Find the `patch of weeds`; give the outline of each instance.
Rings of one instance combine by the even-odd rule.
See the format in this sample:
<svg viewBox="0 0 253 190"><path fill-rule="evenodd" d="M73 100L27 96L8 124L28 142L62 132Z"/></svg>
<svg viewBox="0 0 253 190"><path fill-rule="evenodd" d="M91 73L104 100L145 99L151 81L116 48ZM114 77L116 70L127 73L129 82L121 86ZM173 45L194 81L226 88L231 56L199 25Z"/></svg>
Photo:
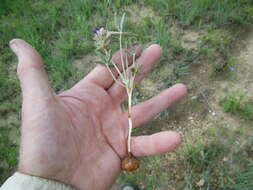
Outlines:
<svg viewBox="0 0 253 190"><path fill-rule="evenodd" d="M169 42L171 38L169 26L168 25L164 19L155 16L153 17L149 15L144 15L141 21L137 26L135 22L127 21L127 28L129 28L130 29L132 33L136 35L135 39L144 44L151 43L156 43L160 45L163 49L165 49L169 46ZM134 21L133 17L131 21Z"/></svg>
<svg viewBox="0 0 253 190"><path fill-rule="evenodd" d="M241 110L241 114L240 115L243 119L252 121L253 119L253 102L247 102L249 103L245 103L242 108Z"/></svg>
<svg viewBox="0 0 253 190"><path fill-rule="evenodd" d="M20 88L19 83L16 79L10 78L8 76L8 70L5 68L8 68L8 64L5 63L1 61L2 58L0 57L0 93L0 102L2 102L9 98L10 96L12 97L19 93Z"/></svg>
<svg viewBox="0 0 253 190"><path fill-rule="evenodd" d="M89 17L92 13L95 3L90 1L76 0L67 3L57 0L53 2L37 2L20 0L22 1L13 0L12 3L8 4L8 8L1 20L0 27L1 39L0 51L3 50L4 54L10 54L10 51L8 47L8 41L13 38L21 38L32 44L41 54L45 62L46 69L51 79L53 79L53 86L59 89L66 85L65 81L71 79L74 71L71 64L74 58L91 50L86 44L90 44L92 40L91 37L92 25L89 21ZM6 71L5 78L9 78L8 73L8 67L5 67L3 71ZM10 56L4 60L5 63L11 60L14 56ZM55 75L58 71L62 74Z"/></svg>
<svg viewBox="0 0 253 190"><path fill-rule="evenodd" d="M233 79L236 75L237 68L236 66L238 62L238 60L234 57L229 57L225 56L224 58L220 57L212 63L213 67L213 69L212 76L217 77L221 77Z"/></svg>
<svg viewBox="0 0 253 190"><path fill-rule="evenodd" d="M193 65L198 63L199 59L199 53L196 51L192 49L183 48L179 43L178 41L173 40L169 42L168 54L163 57L157 65L156 68L156 73L158 74L159 78L155 80L160 80L163 84L157 89L162 90L171 86L177 83L181 83L184 76L189 76L193 73L191 73L191 69ZM188 81L182 81L187 84Z"/></svg>
<svg viewBox="0 0 253 190"><path fill-rule="evenodd" d="M18 150L17 145L14 144L11 140L9 136L10 134L10 128L8 127L0 127L0 172L0 184L1 184L9 177L10 173L14 172L16 168L17 162L17 156Z"/></svg>
<svg viewBox="0 0 253 190"><path fill-rule="evenodd" d="M176 46L171 46L169 50L169 52L174 52L172 53L166 57L167 61L161 61L157 68L157 69L161 70L165 67L171 67L171 73L165 75L163 80L163 84L160 89L169 87L178 82L180 82L180 78L185 75L189 75L191 74L190 69L192 65L198 61L198 52L197 52L193 50L184 48L178 44L173 44ZM171 65L169 66L164 64L166 64L167 63Z"/></svg>
<svg viewBox="0 0 253 190"><path fill-rule="evenodd" d="M253 188L253 163L249 164L246 170L239 174L238 175L236 181L236 185L232 185L232 187L229 187L233 190L252 190Z"/></svg>
<svg viewBox="0 0 253 190"><path fill-rule="evenodd" d="M203 170L204 168L208 168L208 165L212 163L213 161L217 159L217 158L220 154L225 152L225 147L220 144L214 144L216 143L210 144L205 144L199 143L193 146L188 146L183 156L186 158L186 162L188 163L190 167L195 168L198 170Z"/></svg>
<svg viewBox="0 0 253 190"><path fill-rule="evenodd" d="M248 0L221 0L223 1L217 0L193 0L189 1L185 0L170 0L166 1L160 0L148 0L147 3L166 16L168 16L173 19L176 18L182 26L189 26L194 25L198 27L207 26L205 25L210 25L214 27L222 26L230 24L241 25L250 25L252 24L251 20L253 15L253 5L252 1Z"/></svg>
<svg viewBox="0 0 253 190"><path fill-rule="evenodd" d="M252 121L253 119L253 102L245 102L245 95L239 92L232 92L228 94L227 95L221 102L221 104L225 112L230 113L234 115L236 115L243 119L247 121Z"/></svg>
<svg viewBox="0 0 253 190"><path fill-rule="evenodd" d="M179 57L178 55L178 60L176 60L174 64L175 64L174 71L175 75L178 77L182 75L185 75L190 74L189 71L190 66L197 60L198 53L193 50L183 49L182 48Z"/></svg>
<svg viewBox="0 0 253 190"><path fill-rule="evenodd" d="M225 112L236 113L241 109L242 102L245 96L242 94L238 92L234 92L229 94L228 94L226 98L222 101L222 105L224 109Z"/></svg>
<svg viewBox="0 0 253 190"><path fill-rule="evenodd" d="M20 107L20 102L16 102L14 99L12 102L8 101L3 101L0 105L0 114L2 118L3 118L11 112L18 112L18 108Z"/></svg>
<svg viewBox="0 0 253 190"><path fill-rule="evenodd" d="M237 66L238 60L237 58L232 56L233 57L229 57L227 60L227 65L224 66L226 67L221 68L221 70L214 69L217 70L218 72L221 71L226 75L224 76L230 77L232 78L236 76L237 70Z"/></svg>
<svg viewBox="0 0 253 190"><path fill-rule="evenodd" d="M198 50L201 55L202 59L206 59L210 63L213 65L213 75L218 76L231 76L235 73L236 69L236 66L235 68L237 62L236 58L232 57L231 56L232 44L234 43L234 39L233 35L225 31L215 30L214 30L209 32L209 33L202 37L198 47Z"/></svg>
<svg viewBox="0 0 253 190"><path fill-rule="evenodd" d="M224 55L229 48L230 47L232 38L231 35L227 34L226 31L224 31L214 30L209 32L204 36L202 37L201 42L199 47L199 51L202 53L205 53L210 59L218 53Z"/></svg>
<svg viewBox="0 0 253 190"><path fill-rule="evenodd" d="M136 2L136 0L103 0L106 1L111 5L116 7L114 8L120 8L120 7L132 4Z"/></svg>
<svg viewBox="0 0 253 190"><path fill-rule="evenodd" d="M170 32L168 26L164 21L160 20L155 26L154 28L155 28L152 37L153 35L155 39L155 43L159 44L162 48L166 48L169 44L171 36L170 38Z"/></svg>
<svg viewBox="0 0 253 190"><path fill-rule="evenodd" d="M223 185L218 182L220 177L222 169L220 166L220 161L225 152L228 151L224 144L220 143L221 142L201 143L198 142L193 145L186 145L186 149L183 154L183 159L181 161L186 169L184 174L185 185L185 189L190 189L194 190L201 189L206 190L211 189L215 189Z"/></svg>
<svg viewBox="0 0 253 190"><path fill-rule="evenodd" d="M241 126L233 130L230 126L224 126L214 127L214 126L209 128L203 133L199 134L198 139L193 141L188 137L187 141L180 153L178 161L174 165L180 164L183 166L176 166L181 167L182 171L178 168L177 171L180 171L184 179L184 185L181 189L194 190L227 189L225 190L232 189L230 184L238 184L237 176L241 175L243 171L252 160L252 136L249 136L247 130L249 129L244 126ZM194 132L194 139L196 139L196 135ZM237 133L239 129L241 133Z"/></svg>

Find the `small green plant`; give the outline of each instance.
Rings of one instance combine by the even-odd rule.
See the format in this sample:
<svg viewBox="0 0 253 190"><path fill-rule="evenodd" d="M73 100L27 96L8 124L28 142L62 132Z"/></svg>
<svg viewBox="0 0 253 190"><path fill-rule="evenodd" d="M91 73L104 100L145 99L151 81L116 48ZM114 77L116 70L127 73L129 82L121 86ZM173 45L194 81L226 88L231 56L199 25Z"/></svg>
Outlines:
<svg viewBox="0 0 253 190"><path fill-rule="evenodd" d="M9 137L10 133L10 127L3 126L1 127L0 128L0 184L1 184L6 180L10 173L15 171L17 162L17 156L18 150L17 145L14 144Z"/></svg>
<svg viewBox="0 0 253 190"><path fill-rule="evenodd" d="M253 102L245 102L245 95L239 92L233 92L229 94L221 101L221 104L225 112L231 113L235 115L237 115L241 118L248 121L252 121L253 119Z"/></svg>
<svg viewBox="0 0 253 190"><path fill-rule="evenodd" d="M136 64L135 57L136 59L135 51L131 52L123 49L122 40L122 35L128 33L123 32L123 30L125 19L125 15L124 13L120 22L115 14L114 20L117 31L111 31L106 29L102 27L98 27L94 30L95 36L94 35L95 45L96 49L95 52L99 59L99 63L105 65L116 83L121 86L126 90L128 97L128 124L129 130L127 143L128 157L122 161L122 169L130 171L137 169L139 165L138 161L134 158L131 152L131 144L132 122L132 99L134 87L134 83L136 75L140 67ZM112 59L112 49L111 51L112 36L116 36L115 35L119 36L118 40L120 52L120 63L115 63ZM132 64L129 63L129 55L132 59ZM116 77L114 72L117 72ZM118 74L119 78L116 78Z"/></svg>
<svg viewBox="0 0 253 190"><path fill-rule="evenodd" d="M217 159L217 157L225 151L225 148L221 145L223 144L217 144L213 143L211 144L207 144L197 143L196 145L192 146L188 146L186 152L185 150L184 157L186 158L186 162L188 163L190 167L197 169L203 170L204 168L208 168L208 165L212 163L213 161Z"/></svg>
<svg viewBox="0 0 253 190"><path fill-rule="evenodd" d="M236 180L236 184L235 185L231 185L231 187L229 187L233 190L252 190L253 188L253 163L250 163L245 171L239 174L238 175Z"/></svg>
<svg viewBox="0 0 253 190"><path fill-rule="evenodd" d="M202 37L198 47L198 49L201 55L209 61L213 66L213 74L215 75L222 74L222 76L231 76L231 74L233 74L236 69L235 65L236 65L237 60L233 57L231 57L231 48L234 40L234 36L226 31L224 30L214 30L209 32L204 36Z"/></svg>
<svg viewBox="0 0 253 190"><path fill-rule="evenodd" d="M233 93L228 94L226 98L224 98L223 102L222 100L222 105L224 109L225 112L228 112L236 114L239 110L240 111L242 105L242 101L243 101L245 96L242 94L237 92L233 92Z"/></svg>
<svg viewBox="0 0 253 190"><path fill-rule="evenodd" d="M147 0L147 4L151 5L156 9L164 13L172 18L177 18L180 24L184 26L190 26L195 25L201 27L208 25L215 26L225 26L229 24L239 25L243 25L252 24L251 22L253 13L252 8L252 1L248 0L193 0L189 1L185 0L170 0L166 1L162 0Z"/></svg>
<svg viewBox="0 0 253 190"><path fill-rule="evenodd" d="M224 144L218 141L208 142L198 142L198 141L193 144L186 145L186 147L183 151L183 154L179 157L182 157L183 168L186 169L183 175L185 183L185 189L200 190L198 189L208 190L211 186L215 189L215 187L222 187L222 184L216 184L218 179L223 168L220 165L220 161L224 155L227 150Z"/></svg>

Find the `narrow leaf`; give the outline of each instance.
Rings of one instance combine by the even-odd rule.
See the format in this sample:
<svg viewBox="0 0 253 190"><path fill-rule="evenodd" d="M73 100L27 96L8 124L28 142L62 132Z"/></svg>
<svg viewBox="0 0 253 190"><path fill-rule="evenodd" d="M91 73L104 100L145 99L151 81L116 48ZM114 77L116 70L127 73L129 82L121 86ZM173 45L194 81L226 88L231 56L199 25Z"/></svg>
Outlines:
<svg viewBox="0 0 253 190"><path fill-rule="evenodd" d="M121 19L121 22L120 26L121 32L123 30L123 26L125 22L125 13L124 13Z"/></svg>

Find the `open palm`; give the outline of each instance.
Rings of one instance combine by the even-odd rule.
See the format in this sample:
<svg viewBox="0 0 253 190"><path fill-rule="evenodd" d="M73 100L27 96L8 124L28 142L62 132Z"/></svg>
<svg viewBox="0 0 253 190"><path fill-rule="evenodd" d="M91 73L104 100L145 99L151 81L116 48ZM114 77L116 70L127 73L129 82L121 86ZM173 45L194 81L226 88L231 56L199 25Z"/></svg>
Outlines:
<svg viewBox="0 0 253 190"><path fill-rule="evenodd" d="M15 39L10 42L11 47L18 57L19 61L18 68L18 75L21 82L23 98L22 115L22 132L19 171L31 175L57 180L73 186L78 189L109 189L121 170L120 165L121 161L127 154L127 150L126 143L128 131L127 114L120 106L126 97L126 92L121 86L115 83L108 70L103 66L99 65L77 84L70 89L58 95L56 95L50 86L43 65L41 58L37 52L27 43L23 40ZM186 94L186 89L184 85L178 84L162 92L158 95L149 100L134 106L132 115L134 127L140 126L181 98ZM148 136L132 137L132 153L136 157L163 153L174 150L180 143L180 136L174 132L163 132ZM140 73L136 80L137 82L141 81L160 57L161 49L158 45L152 45L141 53L137 61L141 66ZM113 56L114 62L119 62L119 51Z"/></svg>

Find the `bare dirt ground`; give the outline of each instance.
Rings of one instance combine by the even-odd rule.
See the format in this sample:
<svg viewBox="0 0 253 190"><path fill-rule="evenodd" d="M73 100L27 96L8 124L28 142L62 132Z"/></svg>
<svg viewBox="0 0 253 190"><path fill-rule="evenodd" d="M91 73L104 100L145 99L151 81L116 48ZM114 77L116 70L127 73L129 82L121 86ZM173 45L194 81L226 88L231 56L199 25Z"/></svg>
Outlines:
<svg viewBox="0 0 253 190"><path fill-rule="evenodd" d="M203 63L192 67L190 75L187 76L182 80L187 84L189 91L188 97L174 109L173 108L175 118L171 117L169 118L176 119L176 126L174 126L174 121L170 119L170 124L168 128L184 129L187 131L193 129L201 129L214 123L226 123L226 125L236 126L240 125L243 121L228 114L224 113L223 109L220 105L220 101L225 97L228 92L239 91L245 94L248 99L252 99L253 89L253 79L252 75L253 71L253 33L251 33L243 40L242 45L235 50L235 55L237 58L237 64L231 69L235 70L234 74L229 77L212 77L212 65ZM195 47L194 44L190 47Z"/></svg>

